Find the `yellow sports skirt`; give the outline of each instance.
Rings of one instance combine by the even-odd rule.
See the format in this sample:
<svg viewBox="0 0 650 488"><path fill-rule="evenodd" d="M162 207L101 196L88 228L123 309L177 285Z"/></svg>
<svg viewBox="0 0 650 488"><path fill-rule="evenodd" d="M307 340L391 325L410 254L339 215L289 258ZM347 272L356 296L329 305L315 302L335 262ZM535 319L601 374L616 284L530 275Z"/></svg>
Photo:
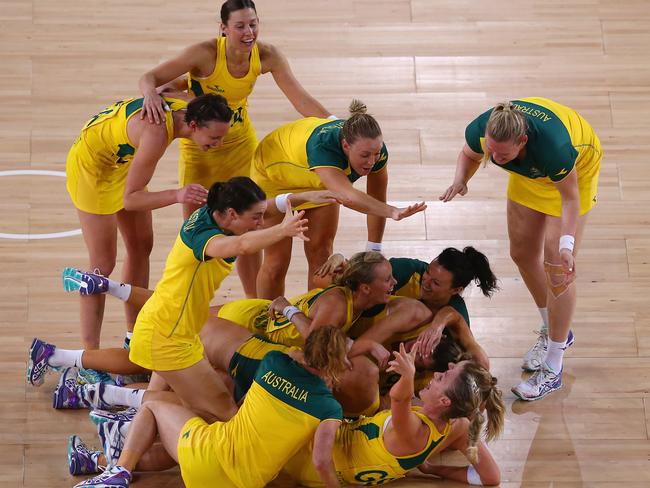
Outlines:
<svg viewBox="0 0 650 488"><path fill-rule="evenodd" d="M152 371L162 371L181 370L192 366L204 358L204 348L198 334L192 339L186 339L170 338L160 333L158 327L140 314L136 323L130 345L129 357L130 361Z"/></svg>
<svg viewBox="0 0 650 488"><path fill-rule="evenodd" d="M216 487L233 488L237 487L227 475L221 464L217 447L224 441L219 434L221 422L210 425L198 417L193 417L186 422L182 429L178 440L177 453L183 481L187 488L197 488Z"/></svg>
<svg viewBox="0 0 650 488"><path fill-rule="evenodd" d="M510 172L507 194L508 199L539 212L551 216L558 217L562 216L562 200L559 192L552 181L548 177L533 179ZM597 204L597 195L598 183L602 154L600 143L596 137L597 146L590 148L588 154L582 155L576 166L580 199L580 216L586 213Z"/></svg>
<svg viewBox="0 0 650 488"><path fill-rule="evenodd" d="M179 145L180 149L179 166L179 181L181 187L191 183L198 183L208 189L217 181L225 181L236 176L250 176L252 158L259 143L253 126L249 123L248 128L241 137L231 141L226 140L222 146L203 151L189 139L181 139Z"/></svg>
<svg viewBox="0 0 650 488"><path fill-rule="evenodd" d="M220 307L217 317L231 321L241 326L254 333L265 335L267 326L269 319L267 313L271 300L263 299L241 299L227 303Z"/></svg>
<svg viewBox="0 0 650 488"><path fill-rule="evenodd" d="M111 168L100 165L96 162L83 139L79 139L69 151L66 162L66 188L75 207L80 210L91 214L108 215L114 214L123 209L123 197L126 180L131 162Z"/></svg>

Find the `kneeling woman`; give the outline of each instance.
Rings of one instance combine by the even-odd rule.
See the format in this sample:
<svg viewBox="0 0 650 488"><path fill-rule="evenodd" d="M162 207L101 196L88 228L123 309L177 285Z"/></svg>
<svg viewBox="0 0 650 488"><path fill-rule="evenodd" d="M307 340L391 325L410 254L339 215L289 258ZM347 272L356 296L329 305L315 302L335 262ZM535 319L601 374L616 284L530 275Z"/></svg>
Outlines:
<svg viewBox="0 0 650 488"><path fill-rule="evenodd" d="M380 250L386 218L400 220L423 210L426 206L422 203L399 209L386 203L388 176L387 168L388 156L379 124L372 116L368 115L364 104L354 99L350 107L351 117L346 120L332 120L310 117L289 123L273 131L261 141L256 151L251 170L251 177L270 196L313 189L329 189L340 203L347 207L368 215L368 239L373 250ZM305 244L305 252L309 266L308 289L314 288L312 277L316 269L322 265L331 253L338 224L338 204L307 208L306 217L318 223L310 228L310 241ZM284 294L284 281L291 258L291 240L284 239L265 250L264 260L257 279L257 297L272 299ZM367 193L355 189L352 183L367 175Z"/></svg>
<svg viewBox="0 0 650 488"><path fill-rule="evenodd" d="M345 336L338 328L324 327L312 333L305 344L304 362L299 363L279 351L273 351L267 354L259 365L253 383L236 415L227 422L208 424L185 407L165 402L146 402L141 408L130 427L124 448L116 466L97 477L77 485L77 487L127 487L130 481L132 472L143 455L159 456L162 465L168 466L171 458L179 463L184 483L189 488L210 486L248 488L263 487L275 477L285 463L313 438L315 445L324 450L331 449L331 441L342 420L342 409L332 395L330 388L345 369ZM150 452L157 434L166 452ZM322 475L324 479L337 481L332 470Z"/></svg>
<svg viewBox="0 0 650 488"><path fill-rule="evenodd" d="M430 384L419 392L423 407L413 407L416 346L407 354L403 344L388 368L400 374L401 378L390 390L391 408L352 423L346 423L338 430L333 450L320 452L321 457L331 454L331 458L319 459L322 464L333 464L339 479L347 484L366 485L382 484L405 476L409 470L419 467L423 472L475 485L495 485L500 483L499 468L483 441L479 439L483 416L481 411L484 407L488 416L487 439L495 438L502 430L505 410L500 391L496 386L496 381L487 370L472 361L463 361L457 364L450 363L448 371L436 374ZM314 456L307 449L298 453L284 469L304 486L323 486L312 463L319 448L314 444ZM463 451L471 464L467 467L432 466L426 459L447 449L455 449Z"/></svg>

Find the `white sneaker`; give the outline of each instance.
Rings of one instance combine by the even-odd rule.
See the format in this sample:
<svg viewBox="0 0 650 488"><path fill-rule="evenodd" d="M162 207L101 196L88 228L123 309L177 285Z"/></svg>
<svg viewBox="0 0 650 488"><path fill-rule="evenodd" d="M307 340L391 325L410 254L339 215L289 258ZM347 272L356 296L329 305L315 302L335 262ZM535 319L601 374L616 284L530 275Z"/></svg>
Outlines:
<svg viewBox="0 0 650 488"><path fill-rule="evenodd" d="M562 380L562 371L556 374L550 370L546 364L543 364L542 368L534 373L529 379L512 388L511 391L520 399L526 401L532 401L540 399L552 392L563 387Z"/></svg>
<svg viewBox="0 0 650 488"><path fill-rule="evenodd" d="M545 361L548 347L548 333L541 331L532 331L539 335L534 345L524 354L523 358L522 369L529 371L539 371L543 362ZM575 338L572 330L569 330L565 346L566 349L572 346L575 341Z"/></svg>

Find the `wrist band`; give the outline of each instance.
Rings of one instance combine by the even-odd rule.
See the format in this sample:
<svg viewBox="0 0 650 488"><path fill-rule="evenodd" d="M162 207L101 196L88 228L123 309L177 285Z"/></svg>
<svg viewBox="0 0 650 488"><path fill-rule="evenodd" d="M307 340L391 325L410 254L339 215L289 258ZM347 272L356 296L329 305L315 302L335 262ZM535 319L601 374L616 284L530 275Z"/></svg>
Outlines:
<svg viewBox="0 0 650 488"><path fill-rule="evenodd" d="M482 486L483 484L479 474L478 473L473 465L470 464L467 469L467 483L470 485L478 486Z"/></svg>
<svg viewBox="0 0 650 488"><path fill-rule="evenodd" d="M291 193L286 193L278 195L275 198L275 204L278 210L283 213L286 213L287 209L287 201Z"/></svg>
<svg viewBox="0 0 650 488"><path fill-rule="evenodd" d="M562 235L559 240L559 248L560 252L563 249L567 249L571 252L573 252L574 248L575 240L574 236L570 235Z"/></svg>
<svg viewBox="0 0 650 488"><path fill-rule="evenodd" d="M327 118L327 119L334 120L338 120L338 117L336 115L330 114Z"/></svg>
<svg viewBox="0 0 650 488"><path fill-rule="evenodd" d="M291 305L284 307L282 314L290 321L295 314L301 313L301 311L298 307Z"/></svg>
<svg viewBox="0 0 650 488"><path fill-rule="evenodd" d="M382 244L381 242L377 243L377 242L368 241L366 247L366 251L372 251L381 252L382 250Z"/></svg>

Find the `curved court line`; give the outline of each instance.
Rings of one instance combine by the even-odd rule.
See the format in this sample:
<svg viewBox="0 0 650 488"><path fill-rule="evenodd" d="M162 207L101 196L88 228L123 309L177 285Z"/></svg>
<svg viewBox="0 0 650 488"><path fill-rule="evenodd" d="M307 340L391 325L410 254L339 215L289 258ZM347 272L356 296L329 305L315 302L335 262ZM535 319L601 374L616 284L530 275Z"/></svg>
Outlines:
<svg viewBox="0 0 650 488"><path fill-rule="evenodd" d="M0 239L14 239L21 240L44 239L58 238L72 236L81 234L81 229L78 228L73 230L51 233L27 234L5 233L0 233ZM65 172L52 170L30 170L14 170L0 171L0 177L5 176L36 175L49 176L66 177Z"/></svg>

